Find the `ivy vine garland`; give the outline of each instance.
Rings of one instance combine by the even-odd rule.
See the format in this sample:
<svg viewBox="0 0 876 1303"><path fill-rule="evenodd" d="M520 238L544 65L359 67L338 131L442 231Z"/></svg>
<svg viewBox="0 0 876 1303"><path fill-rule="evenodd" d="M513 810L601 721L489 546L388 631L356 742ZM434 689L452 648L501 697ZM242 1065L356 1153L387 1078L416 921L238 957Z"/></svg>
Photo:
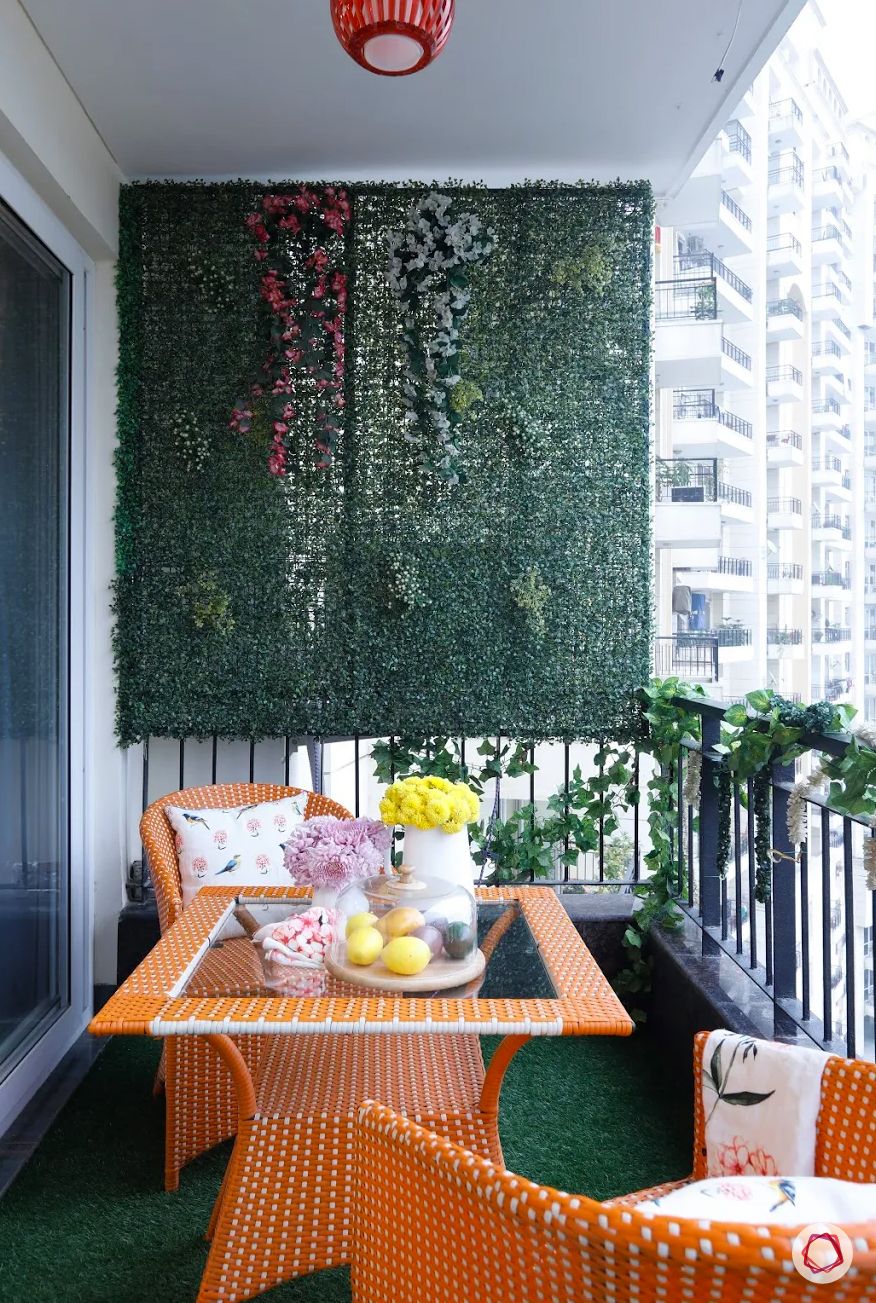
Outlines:
<svg viewBox="0 0 876 1303"><path fill-rule="evenodd" d="M276 476L286 475L290 449L299 412L296 402L296 385L312 386L318 396L313 435L319 469L330 467L340 429L340 413L345 404L343 391L345 347L344 318L347 308L347 275L324 247L332 235L342 238L350 219L350 204L345 190L329 186L319 190L303 186L295 194L264 194L259 209L247 215L246 226L255 242L254 257L261 267L260 295L270 340L269 351L262 366L263 378L251 384L249 398L236 402L229 426L243 435L252 432L257 408L263 406L267 410L271 437L268 470ZM296 292L292 275L303 271L303 288Z"/></svg>
<svg viewBox="0 0 876 1303"><path fill-rule="evenodd" d="M403 337L407 358L403 391L406 439L418 449L423 468L456 485L460 480L459 450L454 433L471 405L484 396L477 385L460 377L456 369L460 332L470 301L468 268L488 258L495 245L495 232L473 212L457 213L452 197L432 191L412 206L404 228L389 233L387 277L390 288L405 310Z"/></svg>

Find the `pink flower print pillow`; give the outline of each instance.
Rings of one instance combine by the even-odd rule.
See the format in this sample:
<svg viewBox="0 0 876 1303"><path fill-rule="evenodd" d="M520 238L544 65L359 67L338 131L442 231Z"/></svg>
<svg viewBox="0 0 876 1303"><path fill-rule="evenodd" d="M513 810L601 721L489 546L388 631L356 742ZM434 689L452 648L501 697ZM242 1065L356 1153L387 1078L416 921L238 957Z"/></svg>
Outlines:
<svg viewBox="0 0 876 1303"><path fill-rule="evenodd" d="M226 809L214 808L188 809L171 805L165 806L165 812L173 830L180 871L183 905L187 906L201 887L215 885L239 887L262 886L289 886L290 879L284 865L285 844L291 830L303 821L309 793L303 792L279 800Z"/></svg>

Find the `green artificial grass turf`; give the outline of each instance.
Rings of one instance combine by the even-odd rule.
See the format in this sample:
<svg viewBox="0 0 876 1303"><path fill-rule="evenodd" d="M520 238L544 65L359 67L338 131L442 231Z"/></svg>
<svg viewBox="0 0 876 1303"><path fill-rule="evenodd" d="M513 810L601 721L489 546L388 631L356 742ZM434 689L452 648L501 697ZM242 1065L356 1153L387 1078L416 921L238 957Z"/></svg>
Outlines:
<svg viewBox="0 0 876 1303"><path fill-rule="evenodd" d="M228 1154L226 1145L185 1168L177 1194L163 1192L163 1101L150 1095L159 1048L151 1041L116 1038L111 1042L0 1205L0 1300L8 1303L193 1303L208 1250L203 1235ZM574 1038L535 1040L518 1052L503 1085L500 1127L507 1166L537 1181L602 1199L686 1174L690 1171L691 1122L690 1083L671 1073L656 1042L644 1031L630 1039ZM286 1284L269 1295L279 1303L349 1303L348 1271L332 1270ZM489 1055L497 1041L484 1042Z"/></svg>

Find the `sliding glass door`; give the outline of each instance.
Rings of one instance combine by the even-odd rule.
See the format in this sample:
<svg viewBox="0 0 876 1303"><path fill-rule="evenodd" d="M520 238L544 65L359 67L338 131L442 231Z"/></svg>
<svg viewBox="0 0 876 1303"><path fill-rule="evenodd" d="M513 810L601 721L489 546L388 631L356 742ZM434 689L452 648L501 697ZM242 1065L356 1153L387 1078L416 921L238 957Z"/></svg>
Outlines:
<svg viewBox="0 0 876 1303"><path fill-rule="evenodd" d="M59 1022L70 1007L70 877L69 576L71 273L19 218L0 203L0 1086Z"/></svg>

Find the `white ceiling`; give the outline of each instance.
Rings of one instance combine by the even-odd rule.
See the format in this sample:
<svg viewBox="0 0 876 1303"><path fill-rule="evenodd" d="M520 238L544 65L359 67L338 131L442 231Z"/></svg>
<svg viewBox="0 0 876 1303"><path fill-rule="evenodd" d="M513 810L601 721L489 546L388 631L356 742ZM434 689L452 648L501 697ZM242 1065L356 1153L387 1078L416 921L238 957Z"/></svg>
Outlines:
<svg viewBox="0 0 876 1303"><path fill-rule="evenodd" d="M482 177L489 182L528 177L650 178L658 194L674 190L802 6L803 0L458 0L455 27L445 51L432 67L408 78L378 78L355 65L335 41L327 0L21 0L28 14L127 176ZM721 86L712 80L741 5L739 23Z"/></svg>

